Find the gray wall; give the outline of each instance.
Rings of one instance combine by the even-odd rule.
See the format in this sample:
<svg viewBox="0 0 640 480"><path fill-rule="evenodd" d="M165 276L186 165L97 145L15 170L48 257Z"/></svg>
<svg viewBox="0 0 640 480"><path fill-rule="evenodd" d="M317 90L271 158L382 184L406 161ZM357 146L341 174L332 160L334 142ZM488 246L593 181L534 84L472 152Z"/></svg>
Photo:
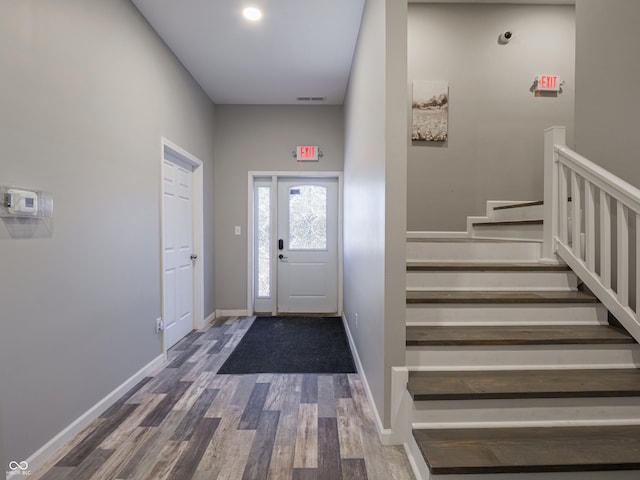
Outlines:
<svg viewBox="0 0 640 480"><path fill-rule="evenodd" d="M345 313L373 398L377 415L387 427L390 419L389 399L391 366L403 364L404 357L404 330L406 199L406 151L407 147L406 106L406 2L394 0L371 0L366 3L345 105L345 202L344 225L345 289Z"/></svg>
<svg viewBox="0 0 640 480"><path fill-rule="evenodd" d="M575 15L573 6L523 5L410 4L408 26L409 80L432 80L447 81L450 89L449 138L447 143L415 142L409 151L408 180L408 230L465 230L467 215L484 215L486 200L540 200L543 194L543 129L552 125L567 125L569 143L573 140ZM557 74L565 82L562 93L556 98L536 98L530 90L536 74ZM498 45L498 35L507 30L515 32L511 42L506 45Z"/></svg>
<svg viewBox="0 0 640 480"><path fill-rule="evenodd" d="M154 320L160 316L160 139L163 135L204 161L205 184L212 185L214 106L127 0L58 0L54 1L3 1L0 5L0 63L3 77L0 92L0 183L41 189L53 193L55 208L52 234L31 238L12 238L5 222L0 220L0 262L3 274L0 278L0 399L7 460L23 461L125 380L162 353L160 337L154 333ZM206 314L213 312L212 283L212 246L213 213L211 193L205 193Z"/></svg>
<svg viewBox="0 0 640 480"><path fill-rule="evenodd" d="M8 461L5 452L4 441L4 437L2 423L2 407L0 402L0 477L3 473L2 472L8 470Z"/></svg>
<svg viewBox="0 0 640 480"><path fill-rule="evenodd" d="M218 105L216 109L214 195L216 227L215 238L215 277L217 309L226 310L245 310L247 306L247 251L248 171L343 171L344 141L343 106L318 106ZM325 155L317 162L298 162L291 156L297 145L318 145ZM234 236L234 226L240 226L242 235Z"/></svg>
<svg viewBox="0 0 640 480"><path fill-rule="evenodd" d="M575 146L577 151L640 189L640 156L637 137L640 130L640 56L637 51L640 44L640 32L637 23L640 18L640 3L636 0L578 0L576 6L576 67Z"/></svg>

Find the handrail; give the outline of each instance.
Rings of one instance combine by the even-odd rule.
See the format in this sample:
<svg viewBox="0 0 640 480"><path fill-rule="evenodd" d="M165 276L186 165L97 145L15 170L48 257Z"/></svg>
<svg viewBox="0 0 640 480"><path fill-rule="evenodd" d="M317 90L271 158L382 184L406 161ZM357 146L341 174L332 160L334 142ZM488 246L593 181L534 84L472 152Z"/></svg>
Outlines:
<svg viewBox="0 0 640 480"><path fill-rule="evenodd" d="M617 176L565 146L556 145L555 148L559 155L559 161L566 165L600 188L607 190L608 193L617 200L631 207L636 211L640 211L640 190Z"/></svg>
<svg viewBox="0 0 640 480"><path fill-rule="evenodd" d="M564 127L551 127L545 131L545 188L543 261L557 261L557 256L568 265L636 340L640 341L640 221L640 190L566 146ZM636 259L635 269L628 268L632 257ZM630 242L630 234L635 223L635 238ZM615 238L615 250L612 242Z"/></svg>

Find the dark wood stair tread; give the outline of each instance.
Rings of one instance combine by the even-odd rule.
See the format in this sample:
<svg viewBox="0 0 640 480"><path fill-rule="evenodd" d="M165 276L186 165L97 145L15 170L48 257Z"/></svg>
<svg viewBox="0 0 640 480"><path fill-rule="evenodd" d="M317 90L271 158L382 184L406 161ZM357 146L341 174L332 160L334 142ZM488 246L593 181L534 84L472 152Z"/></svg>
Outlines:
<svg viewBox="0 0 640 480"><path fill-rule="evenodd" d="M434 303L599 303L597 298L593 295L585 292L577 291L408 291L406 297L407 304Z"/></svg>
<svg viewBox="0 0 640 480"><path fill-rule="evenodd" d="M502 210L518 208L522 208L534 206L540 206L544 205L544 201L540 200L541 201L536 201L520 203L498 206L493 208L494 211L498 210Z"/></svg>
<svg viewBox="0 0 640 480"><path fill-rule="evenodd" d="M640 396L640 370L635 368L625 369L540 370L426 371L410 371L407 387L414 401L439 400L511 399L520 398L563 398Z"/></svg>
<svg viewBox="0 0 640 480"><path fill-rule="evenodd" d="M406 326L406 346L478 346L501 345L564 345L587 344L622 344L635 343L634 339L624 330L607 325L571 325L549 326L523 326Z"/></svg>
<svg viewBox="0 0 640 480"><path fill-rule="evenodd" d="M507 428L421 429L412 431L414 438L432 474L530 473L549 472L635 470L640 468L640 426L627 425L623 426L581 426L559 427Z"/></svg>
<svg viewBox="0 0 640 480"><path fill-rule="evenodd" d="M548 272L565 271L570 270L566 264L547 264L535 262L523 262L519 263L499 262L427 262L411 261L407 263L407 271L496 271L500 272L513 271L537 272L542 271Z"/></svg>
<svg viewBox="0 0 640 480"><path fill-rule="evenodd" d="M521 225L543 225L543 220L539 219L537 220L523 220L501 221L475 222L471 225L476 226L498 226Z"/></svg>

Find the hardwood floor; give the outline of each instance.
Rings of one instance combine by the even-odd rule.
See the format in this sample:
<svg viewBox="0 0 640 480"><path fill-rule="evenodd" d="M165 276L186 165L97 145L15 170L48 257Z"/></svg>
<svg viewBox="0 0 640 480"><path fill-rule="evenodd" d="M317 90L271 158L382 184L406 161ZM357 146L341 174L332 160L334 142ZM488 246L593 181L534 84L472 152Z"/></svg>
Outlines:
<svg viewBox="0 0 640 480"><path fill-rule="evenodd" d="M168 365L155 375L144 379L64 448L49 464L31 476L31 480L113 480L117 479L234 480L264 479L269 480L340 480L408 480L413 478L406 456L401 446L382 446L378 439L371 410L358 374L278 374L216 375L217 371L253 321L253 317L244 318L232 317L219 319L205 331L194 331L170 350Z"/></svg>

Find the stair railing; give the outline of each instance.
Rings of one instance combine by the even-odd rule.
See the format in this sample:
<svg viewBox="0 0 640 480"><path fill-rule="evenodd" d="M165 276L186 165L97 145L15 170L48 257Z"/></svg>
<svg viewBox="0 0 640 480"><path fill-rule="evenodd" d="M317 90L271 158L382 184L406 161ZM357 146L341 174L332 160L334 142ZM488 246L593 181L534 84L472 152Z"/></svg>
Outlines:
<svg viewBox="0 0 640 480"><path fill-rule="evenodd" d="M543 260L554 261L557 255L567 264L636 340L640 342L640 317L638 313L640 302L640 190L567 147L565 127L551 127L545 131Z"/></svg>

